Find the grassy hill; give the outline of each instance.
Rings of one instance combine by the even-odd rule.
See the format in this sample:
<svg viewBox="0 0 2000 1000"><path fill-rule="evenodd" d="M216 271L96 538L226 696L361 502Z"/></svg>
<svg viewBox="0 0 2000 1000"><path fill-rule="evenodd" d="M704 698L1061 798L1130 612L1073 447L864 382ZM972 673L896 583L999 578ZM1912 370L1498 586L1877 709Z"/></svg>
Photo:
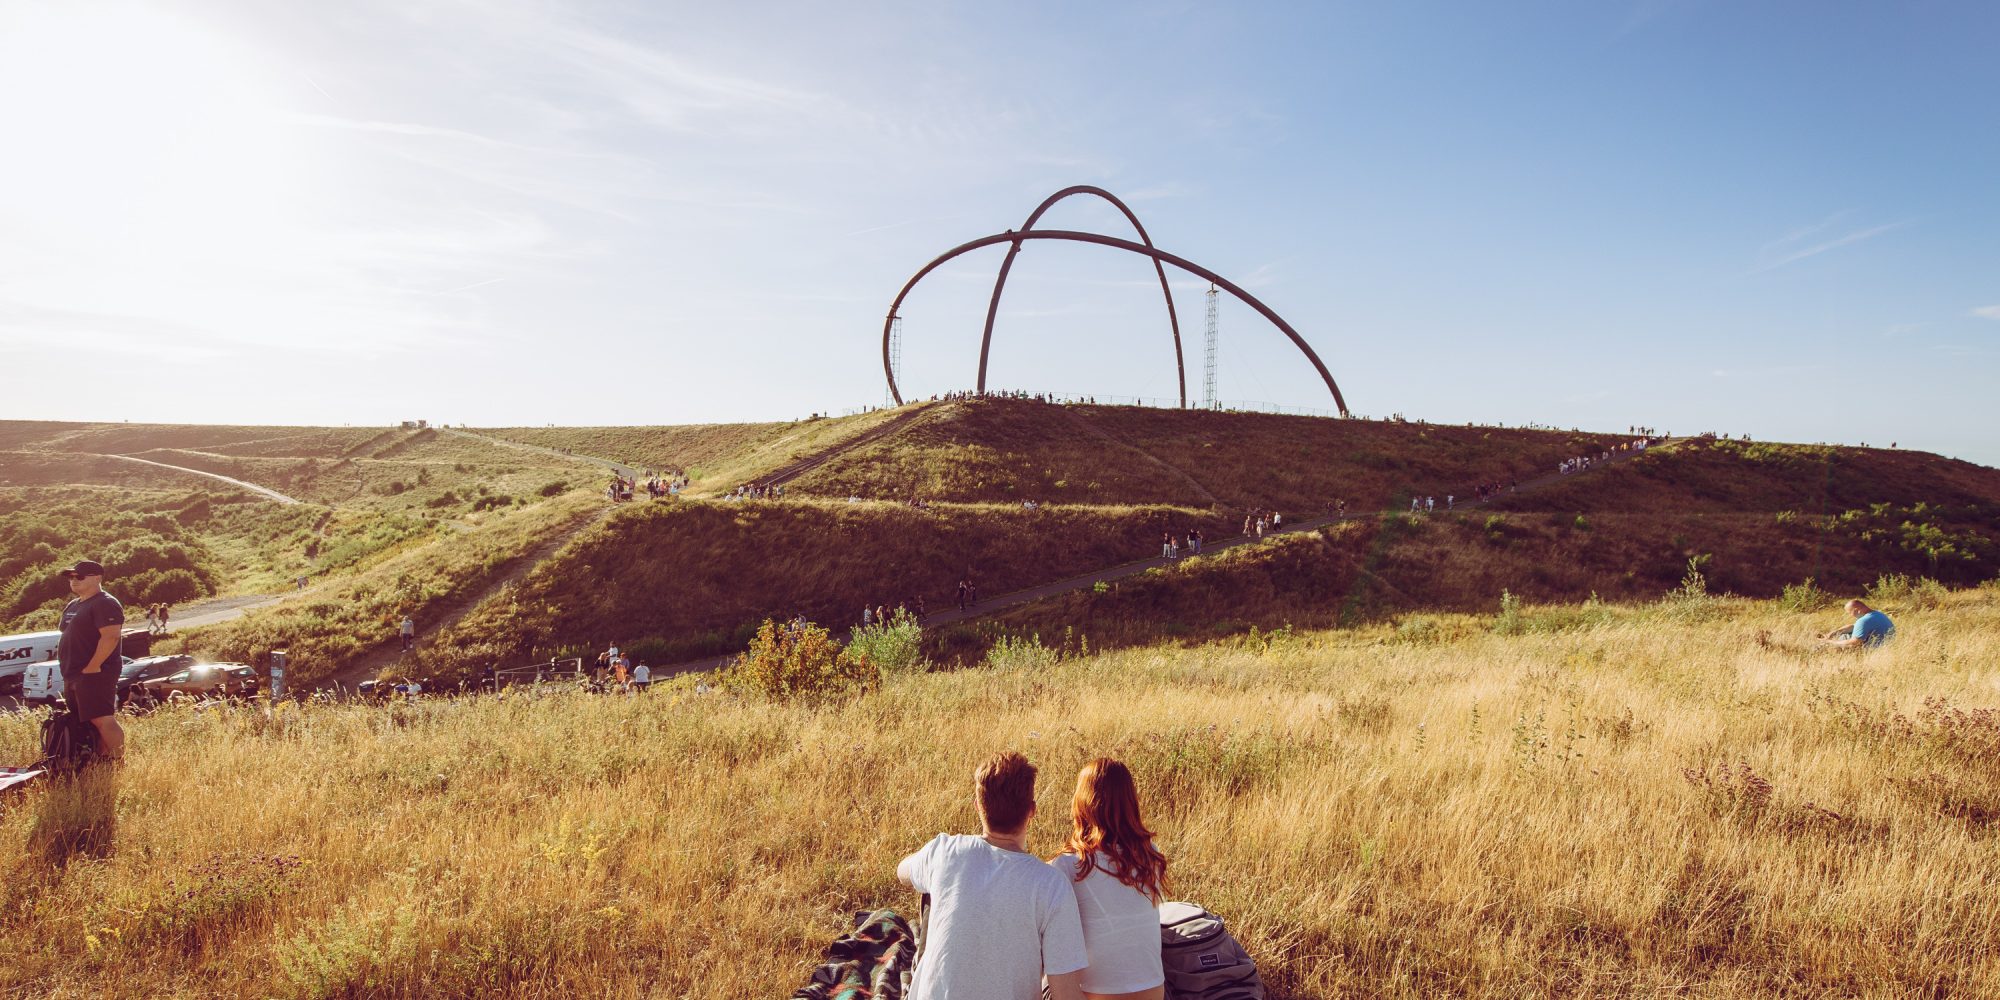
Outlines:
<svg viewBox="0 0 2000 1000"><path fill-rule="evenodd" d="M1163 527L1232 534L1248 506L1282 509L1295 522L1341 497L1355 513L1406 509L1409 495L1470 495L1475 483L1535 480L1565 458L1617 447L1623 435L973 399L790 423L474 431L0 423L0 568L11 572L0 613L21 625L46 619L61 596L46 577L50 567L134 535L180 546L175 559L133 567L188 570L174 585L203 595L271 591L304 571L321 586L311 600L345 602L366 612L288 611L286 625L237 624L191 645L234 654L280 639L330 658L299 667L322 676L379 656L383 623L405 602L456 625L400 666L406 671L456 673L622 638L659 660L731 650L768 614L848 622L863 603L947 602L968 565L989 597L1153 553ZM1472 509L1350 524L1315 541L1211 560L1013 613L1001 627L1081 630L1104 643L1233 634L1254 625L1353 623L1418 612L1492 610L1504 591L1529 601L1646 600L1677 586L1695 559L1713 591L1772 597L1806 580L1849 594L1896 573L1964 585L1993 577L2000 562L2000 471L1914 452L1690 440ZM559 546L583 521L606 459L691 473L699 498L816 457L827 459L790 482L786 501L723 506L700 500L622 508ZM131 455L264 485L305 502L286 511L212 480L108 456ZM991 627L957 630L949 655L978 657ZM847 497L935 503L929 514L893 502L842 503ZM83 489L110 491L111 511L79 499ZM391 587L377 573L389 561L399 567Z"/></svg>
<svg viewBox="0 0 2000 1000"><path fill-rule="evenodd" d="M1470 494L1474 484L1541 475L1566 458L1612 447L1626 435L1437 426L1246 413L1051 404L997 399L934 404L908 427L887 439L850 453L795 482L801 493L986 501L1034 499L1057 503L1177 503L1315 511L1334 499L1345 498L1356 510L1386 507L1413 494Z"/></svg>
<svg viewBox="0 0 2000 1000"><path fill-rule="evenodd" d="M0 818L0 995L579 996L787 995L858 909L916 904L892 876L897 859L941 830L973 830L967 775L989 753L1019 748L1042 768L1031 849L1055 854L1076 767L1100 753L1127 760L1169 867L1169 893L1216 909L1256 959L1275 1000L1358 998L1993 996L2000 988L1992 940L1992 843L2000 818L2000 731L1993 708L2000 649L2000 589L1982 588L1900 615L1897 641L1864 655L1813 654L1799 645L1827 619L1739 599L1607 606L1588 629L1518 630L1500 616L1446 615L1421 637L1391 624L1073 658L1020 649L982 669L891 676L876 690L813 707L666 683L642 698L547 694L405 704L163 712L132 721L129 764L12 796ZM0 745L31 745L34 719L0 713ZM1585 609L1527 609L1536 619Z"/></svg>

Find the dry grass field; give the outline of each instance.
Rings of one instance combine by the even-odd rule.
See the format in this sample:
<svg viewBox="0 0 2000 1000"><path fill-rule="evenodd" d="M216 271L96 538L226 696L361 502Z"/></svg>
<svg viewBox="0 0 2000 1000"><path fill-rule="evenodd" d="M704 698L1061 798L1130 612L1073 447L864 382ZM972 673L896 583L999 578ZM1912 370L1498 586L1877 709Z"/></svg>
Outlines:
<svg viewBox="0 0 2000 1000"><path fill-rule="evenodd" d="M1893 606L1901 635L1885 649L1859 654L1816 653L1802 639L1840 619L1757 602L1691 597L1598 610L1518 607L1511 618L1434 615L1421 630L1391 625L1062 658L1030 646L983 668L890 677L873 691L815 707L698 690L688 677L636 699L559 694L389 705L165 712L134 720L128 765L0 799L0 992L24 996L784 996L854 909L914 902L893 881L895 859L938 831L971 828L968 773L986 753L1018 747L1043 767L1034 849L1054 853L1069 780L1084 758L1107 752L1130 762L1172 865L1171 895L1201 901L1228 917L1279 997L1976 997L2000 994L2000 884L1993 853L2000 812L2000 590L1988 587ZM0 746L31 746L33 718L0 715Z"/></svg>

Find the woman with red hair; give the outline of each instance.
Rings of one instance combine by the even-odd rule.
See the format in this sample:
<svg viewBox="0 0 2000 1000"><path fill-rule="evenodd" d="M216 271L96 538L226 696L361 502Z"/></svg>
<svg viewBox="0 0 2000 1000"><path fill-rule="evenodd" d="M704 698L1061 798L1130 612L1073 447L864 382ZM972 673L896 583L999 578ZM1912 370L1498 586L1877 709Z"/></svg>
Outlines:
<svg viewBox="0 0 2000 1000"><path fill-rule="evenodd" d="M1080 913L1088 963L1080 982L1088 1000L1164 1000L1164 982L1158 907L1163 897L1166 859L1153 844L1153 835L1142 823L1135 785L1129 769L1116 759L1101 757L1086 764L1079 774L1072 805L1073 828L1064 852L1049 863L1069 877Z"/></svg>

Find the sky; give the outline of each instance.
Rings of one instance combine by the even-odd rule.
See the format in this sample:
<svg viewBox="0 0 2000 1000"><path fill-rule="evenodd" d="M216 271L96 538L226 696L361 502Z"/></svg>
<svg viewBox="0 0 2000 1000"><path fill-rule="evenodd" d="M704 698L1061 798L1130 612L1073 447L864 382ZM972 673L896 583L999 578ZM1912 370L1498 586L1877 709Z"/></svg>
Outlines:
<svg viewBox="0 0 2000 1000"><path fill-rule="evenodd" d="M882 322L904 281L951 246L1018 227L1043 197L1071 185L1098 185L1126 200L1158 246L1234 281L1283 316L1324 360L1356 415L1700 433L1911 447L2000 466L2000 4L1703 2L1341 3L649 3L0 0L0 374L0 418L362 425L418 418L479 426L685 423L795 418L882 403ZM1174 349L1152 264L1115 248L1039 241L1021 251L996 322L988 387L1175 402ZM1004 246L958 256L917 285L903 306L902 387L911 397L972 387L986 306ZM1225 294L1218 299L1218 394L1224 402L1331 411L1328 390L1279 329ZM1206 281L1170 270L1192 399L1201 400ZM1130 223L1106 203L1071 198L1039 224L1132 239Z"/></svg>

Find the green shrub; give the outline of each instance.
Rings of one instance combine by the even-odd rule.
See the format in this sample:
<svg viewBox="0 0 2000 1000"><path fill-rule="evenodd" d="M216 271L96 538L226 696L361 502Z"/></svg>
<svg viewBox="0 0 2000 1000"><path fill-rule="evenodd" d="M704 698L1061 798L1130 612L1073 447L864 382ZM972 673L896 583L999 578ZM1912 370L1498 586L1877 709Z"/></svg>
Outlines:
<svg viewBox="0 0 2000 1000"><path fill-rule="evenodd" d="M985 666L1001 670L1020 669L1045 669L1054 666L1062 660L1061 651L1043 645L1037 633L1026 637L1001 636L988 651L984 659Z"/></svg>
<svg viewBox="0 0 2000 1000"><path fill-rule="evenodd" d="M1835 603L1836 598L1818 587L1815 580L1809 577L1801 583L1785 586L1778 603L1782 609L1793 612L1806 613L1821 611Z"/></svg>
<svg viewBox="0 0 2000 1000"><path fill-rule="evenodd" d="M442 508L454 506L460 502L460 497L453 491L448 490L426 502L426 506L430 508Z"/></svg>
<svg viewBox="0 0 2000 1000"><path fill-rule="evenodd" d="M915 617L898 609L890 622L872 624L855 630L843 655L863 657L884 677L900 673L922 672L926 666L921 650L922 630Z"/></svg>
<svg viewBox="0 0 2000 1000"><path fill-rule="evenodd" d="M542 497L551 497L561 494L570 487L565 480L554 480L543 485L538 491L538 495Z"/></svg>
<svg viewBox="0 0 2000 1000"><path fill-rule="evenodd" d="M876 669L864 653L845 655L823 627L808 623L796 629L767 619L761 624L746 653L732 662L725 670L722 679L730 688L780 700L822 701L868 688L876 676Z"/></svg>
<svg viewBox="0 0 2000 1000"><path fill-rule="evenodd" d="M1525 625L1521 612L1521 603L1518 596L1511 594L1510 590L1503 589L1500 601L1501 610L1493 625L1493 632L1502 635L1517 635L1525 632Z"/></svg>
<svg viewBox="0 0 2000 1000"><path fill-rule="evenodd" d="M1930 609L1940 606L1949 592L1938 580L1927 577L1913 578L1899 573L1882 575L1868 590L1865 599L1871 606L1894 605L1904 609Z"/></svg>

